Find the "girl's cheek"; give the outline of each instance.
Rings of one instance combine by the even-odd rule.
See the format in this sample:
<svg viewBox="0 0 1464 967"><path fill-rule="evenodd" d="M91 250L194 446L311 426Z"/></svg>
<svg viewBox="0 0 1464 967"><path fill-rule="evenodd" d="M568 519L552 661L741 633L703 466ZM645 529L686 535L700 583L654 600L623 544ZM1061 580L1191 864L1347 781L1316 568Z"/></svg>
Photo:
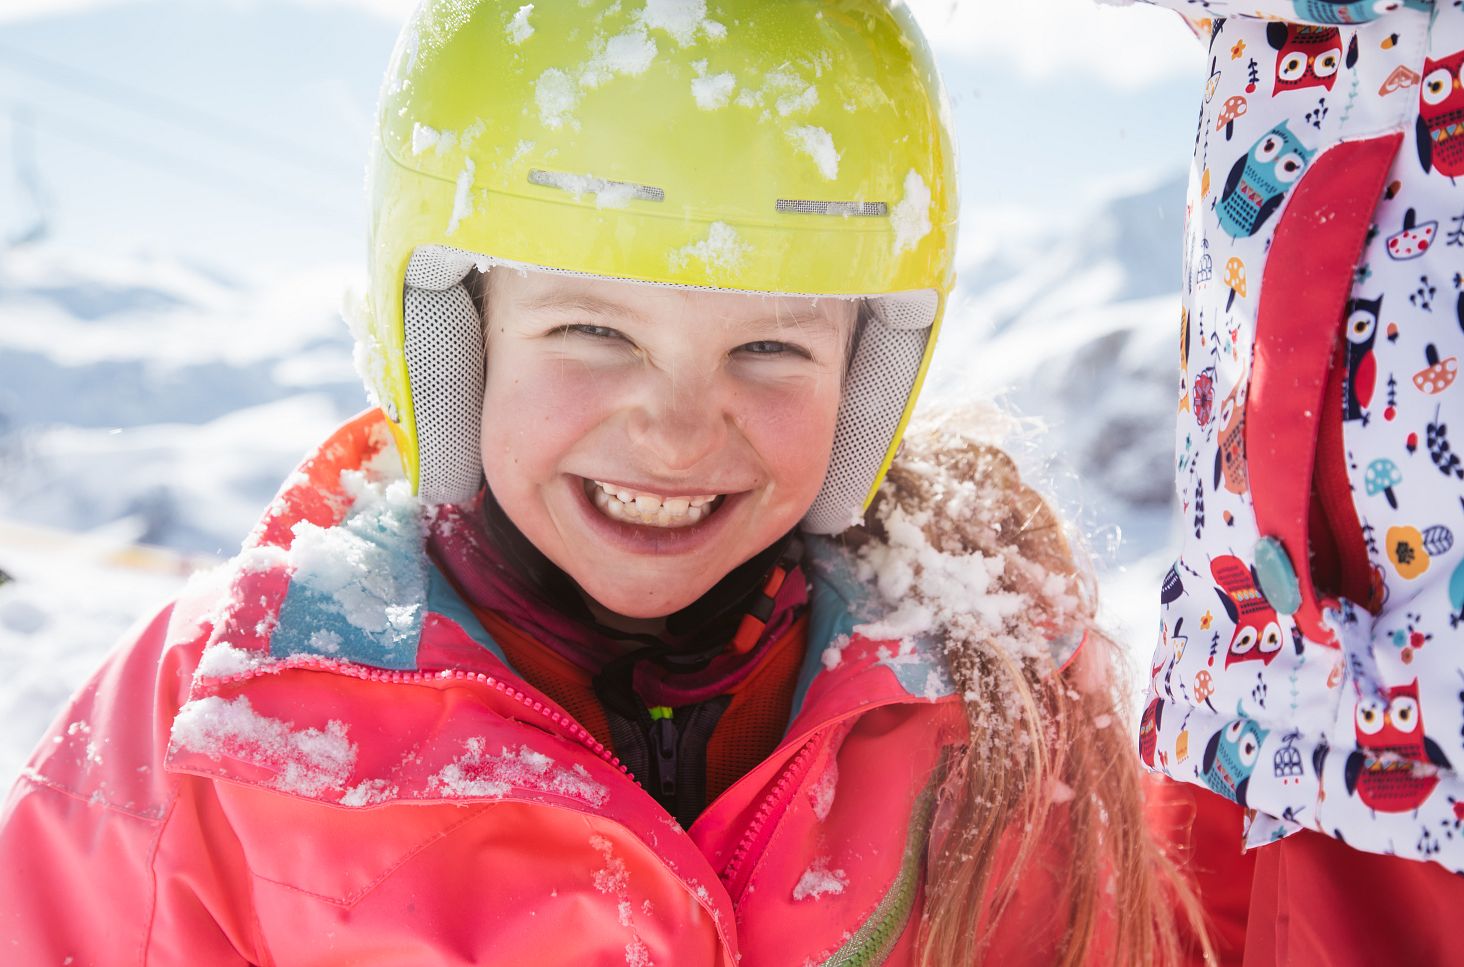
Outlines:
<svg viewBox="0 0 1464 967"><path fill-rule="evenodd" d="M529 449L543 457L556 456L612 412L618 388L614 380L581 365L561 360L538 361L522 358L507 358L490 367L485 395L484 444L495 443L494 450L503 453Z"/></svg>
<svg viewBox="0 0 1464 967"><path fill-rule="evenodd" d="M745 384L736 391L733 398L738 423L750 439L765 438L769 443L790 448L807 447L826 437L831 444L840 400L840 388L833 379L814 379L757 384Z"/></svg>

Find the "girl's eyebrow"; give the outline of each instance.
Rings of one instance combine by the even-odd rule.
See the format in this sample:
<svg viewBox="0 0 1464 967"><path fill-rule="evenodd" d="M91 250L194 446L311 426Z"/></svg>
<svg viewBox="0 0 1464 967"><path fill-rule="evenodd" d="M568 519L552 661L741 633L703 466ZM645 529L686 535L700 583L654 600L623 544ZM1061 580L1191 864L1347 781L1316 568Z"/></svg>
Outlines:
<svg viewBox="0 0 1464 967"><path fill-rule="evenodd" d="M522 303L524 309L532 311L566 311L624 318L638 318L637 314L621 304L586 293L570 292L553 292Z"/></svg>

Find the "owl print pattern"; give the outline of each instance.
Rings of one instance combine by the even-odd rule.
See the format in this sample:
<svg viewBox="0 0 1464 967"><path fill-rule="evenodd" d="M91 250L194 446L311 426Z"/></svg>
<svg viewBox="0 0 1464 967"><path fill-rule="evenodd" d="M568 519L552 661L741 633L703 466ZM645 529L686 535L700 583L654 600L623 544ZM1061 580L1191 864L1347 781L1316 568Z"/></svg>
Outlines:
<svg viewBox="0 0 1464 967"><path fill-rule="evenodd" d="M1455 0L1150 0L1178 10L1208 43L1208 64L1187 205L1176 463L1185 539L1162 588L1160 634L1140 736L1140 756L1155 770L1211 790L1253 810L1245 836L1253 847L1311 828L1366 851L1432 861L1464 873L1464 635L1464 381L1457 380L1464 344L1464 4Z"/></svg>

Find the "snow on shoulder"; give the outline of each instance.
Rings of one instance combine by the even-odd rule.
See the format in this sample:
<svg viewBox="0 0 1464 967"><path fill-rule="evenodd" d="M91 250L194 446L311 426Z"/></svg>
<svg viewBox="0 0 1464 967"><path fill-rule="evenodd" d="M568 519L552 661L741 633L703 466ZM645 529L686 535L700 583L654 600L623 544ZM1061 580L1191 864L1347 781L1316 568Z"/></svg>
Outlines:
<svg viewBox="0 0 1464 967"><path fill-rule="evenodd" d="M172 725L171 747L199 753L217 760L225 757L270 771L272 777L267 784L274 789L313 798L320 797L325 791L342 788L356 765L357 746L348 739L346 725L332 719L324 729L296 729L294 724L257 714L245 696L229 700L213 695L184 704Z"/></svg>
<svg viewBox="0 0 1464 967"><path fill-rule="evenodd" d="M1090 608L1090 593L1076 570L1064 530L1041 496L1023 484L1011 458L989 442L992 417L960 408L913 425L862 527L849 532L857 580L874 591L884 610L876 621L854 627L856 634L870 641L899 641L898 652L881 651L881 663L891 666L908 690L934 699L950 691L949 673L958 680L993 649L1016 660L1062 664L1074 651ZM840 657L824 655L825 665L837 665ZM942 658L931 667L932 651Z"/></svg>

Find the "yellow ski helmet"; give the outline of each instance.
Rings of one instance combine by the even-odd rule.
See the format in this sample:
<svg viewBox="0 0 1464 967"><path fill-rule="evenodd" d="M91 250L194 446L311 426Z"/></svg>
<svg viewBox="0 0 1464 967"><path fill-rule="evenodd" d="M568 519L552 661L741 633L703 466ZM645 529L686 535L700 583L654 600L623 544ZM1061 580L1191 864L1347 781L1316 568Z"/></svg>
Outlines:
<svg viewBox="0 0 1464 967"><path fill-rule="evenodd" d="M484 351L481 324L463 281L474 271L505 264L654 284L865 300L867 320L848 373L828 475L803 525L814 533L838 533L860 516L889 466L923 379L952 280L957 187L947 107L930 52L906 7L888 0L427 0L405 26L384 83L370 168L370 288L362 350L368 386L391 420L409 477L426 502L462 502L482 485L479 445Z"/></svg>

